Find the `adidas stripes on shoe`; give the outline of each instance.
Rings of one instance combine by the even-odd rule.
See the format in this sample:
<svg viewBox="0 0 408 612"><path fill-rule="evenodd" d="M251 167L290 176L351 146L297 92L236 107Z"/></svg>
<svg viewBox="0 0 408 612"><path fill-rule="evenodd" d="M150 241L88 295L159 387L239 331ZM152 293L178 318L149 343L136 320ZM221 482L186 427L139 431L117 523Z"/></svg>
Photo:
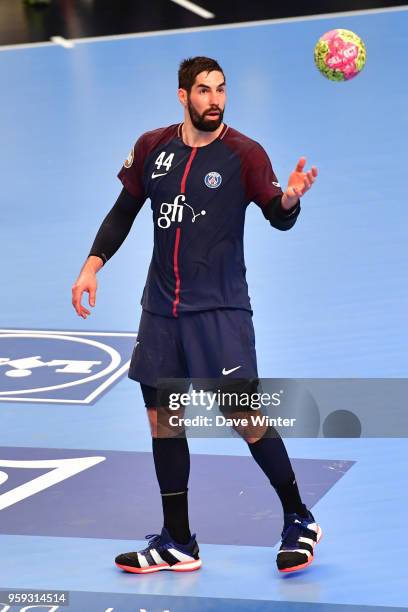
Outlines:
<svg viewBox="0 0 408 612"><path fill-rule="evenodd" d="M314 550L315 546L320 540L322 536L322 531L320 527L316 522L311 512L309 510L307 519L296 514L285 514L284 527L282 533L282 540L280 548L277 555L276 563L279 571L284 572L293 572L305 568L311 564L314 558Z"/></svg>
<svg viewBox="0 0 408 612"><path fill-rule="evenodd" d="M121 554L116 557L115 562L117 566L127 572L136 573L150 573L162 570L185 571L190 571L199 569L202 563L199 557L199 548L195 538L195 534L193 534L188 544L184 545L174 542L171 537L168 531L163 527L161 534L154 534L145 536L149 541L146 548L138 552L130 552Z"/></svg>

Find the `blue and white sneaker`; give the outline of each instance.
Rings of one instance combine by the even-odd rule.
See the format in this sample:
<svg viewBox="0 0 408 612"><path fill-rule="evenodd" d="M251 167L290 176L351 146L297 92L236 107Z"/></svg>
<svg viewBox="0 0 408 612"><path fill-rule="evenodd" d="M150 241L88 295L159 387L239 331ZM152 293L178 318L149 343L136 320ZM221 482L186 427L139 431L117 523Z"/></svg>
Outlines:
<svg viewBox="0 0 408 612"><path fill-rule="evenodd" d="M188 544L184 545L174 542L171 537L168 531L163 527L161 534L154 534L145 536L149 541L147 547L139 552L130 552L121 554L116 557L115 562L118 567L127 572L143 574L150 573L162 570L170 570L182 572L196 570L200 568L202 563L199 557L199 548L195 538L195 534L193 534Z"/></svg>
<svg viewBox="0 0 408 612"><path fill-rule="evenodd" d="M304 518L295 513L284 515L284 527L282 533L282 540L280 548L277 555L276 563L279 571L284 572L293 572L305 568L311 564L314 559L314 550L315 546L320 540L322 536L322 531L320 527L316 522L311 512L309 511L308 517Z"/></svg>

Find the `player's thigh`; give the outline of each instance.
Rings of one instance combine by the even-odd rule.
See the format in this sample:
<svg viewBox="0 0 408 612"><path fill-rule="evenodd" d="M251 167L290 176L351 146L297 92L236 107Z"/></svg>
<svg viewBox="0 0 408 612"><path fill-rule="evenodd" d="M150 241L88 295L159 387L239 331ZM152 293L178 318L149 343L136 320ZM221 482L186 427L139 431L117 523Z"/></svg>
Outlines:
<svg viewBox="0 0 408 612"><path fill-rule="evenodd" d="M143 310L141 317L138 332L137 341L134 348L129 369L129 378L152 387L158 387L162 379L184 379L188 375L182 346L180 340L179 324L176 319L154 314Z"/></svg>

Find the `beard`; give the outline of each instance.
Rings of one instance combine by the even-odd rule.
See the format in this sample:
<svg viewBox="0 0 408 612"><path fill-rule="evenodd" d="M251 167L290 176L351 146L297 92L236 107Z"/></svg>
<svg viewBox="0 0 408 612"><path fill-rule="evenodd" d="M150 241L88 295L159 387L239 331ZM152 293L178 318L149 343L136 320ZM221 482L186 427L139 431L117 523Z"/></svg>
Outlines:
<svg viewBox="0 0 408 612"><path fill-rule="evenodd" d="M191 121L193 125L197 130L205 132L212 132L218 129L223 121L224 109L220 109L219 107L213 107L207 110L203 114L199 114L191 102L189 95L188 97L188 108ZM208 117L208 113L216 111L220 114L215 118Z"/></svg>

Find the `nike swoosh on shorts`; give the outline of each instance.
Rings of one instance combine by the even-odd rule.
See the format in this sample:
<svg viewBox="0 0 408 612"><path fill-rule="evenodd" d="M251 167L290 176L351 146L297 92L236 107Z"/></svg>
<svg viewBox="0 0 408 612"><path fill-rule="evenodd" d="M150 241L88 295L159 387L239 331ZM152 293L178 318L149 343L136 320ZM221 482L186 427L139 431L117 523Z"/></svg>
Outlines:
<svg viewBox="0 0 408 612"><path fill-rule="evenodd" d="M227 370L224 368L223 367L222 373L223 375L227 375L233 372L242 367L241 365L238 366L233 368L229 370Z"/></svg>

